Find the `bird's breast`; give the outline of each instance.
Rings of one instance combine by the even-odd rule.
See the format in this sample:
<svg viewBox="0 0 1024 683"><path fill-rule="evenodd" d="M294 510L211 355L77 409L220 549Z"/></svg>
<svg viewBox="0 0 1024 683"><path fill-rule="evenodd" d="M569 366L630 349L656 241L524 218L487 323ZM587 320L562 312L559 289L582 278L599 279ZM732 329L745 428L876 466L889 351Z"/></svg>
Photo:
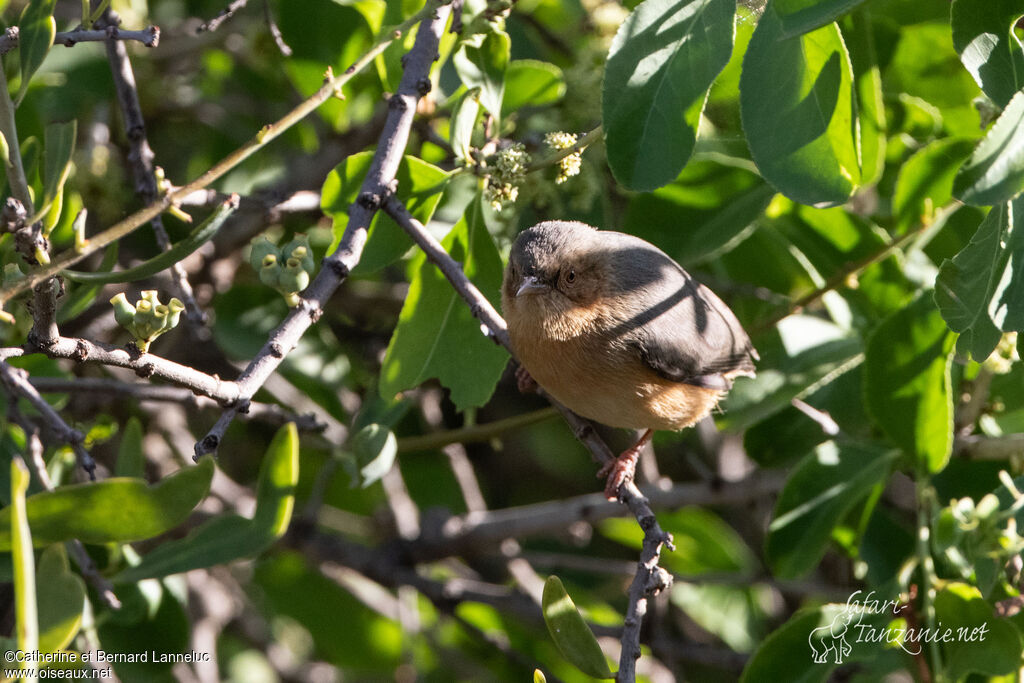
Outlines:
<svg viewBox="0 0 1024 683"><path fill-rule="evenodd" d="M582 416L610 426L628 428L680 429L691 425L708 414L718 402L722 393L664 379L647 367L631 347L599 331L584 332L567 338L556 337L545 331L553 328L511 314L508 320L510 337L517 357L540 386L560 402Z"/></svg>

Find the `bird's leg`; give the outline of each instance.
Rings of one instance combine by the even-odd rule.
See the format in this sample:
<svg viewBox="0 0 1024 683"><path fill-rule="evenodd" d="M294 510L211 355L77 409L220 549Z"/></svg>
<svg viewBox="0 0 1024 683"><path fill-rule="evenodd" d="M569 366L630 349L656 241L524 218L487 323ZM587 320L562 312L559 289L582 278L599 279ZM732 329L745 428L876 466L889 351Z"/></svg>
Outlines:
<svg viewBox="0 0 1024 683"><path fill-rule="evenodd" d="M636 465L641 451L652 438L653 430L648 428L633 446L622 453L615 459L605 465L597 474L599 478L607 475L607 481L604 495L610 500L617 500L619 496L619 490L622 485L634 478Z"/></svg>
<svg viewBox="0 0 1024 683"><path fill-rule="evenodd" d="M520 364L515 371L515 375L517 382L517 388L522 393L536 393L538 389L538 384L532 377L529 372L524 366Z"/></svg>

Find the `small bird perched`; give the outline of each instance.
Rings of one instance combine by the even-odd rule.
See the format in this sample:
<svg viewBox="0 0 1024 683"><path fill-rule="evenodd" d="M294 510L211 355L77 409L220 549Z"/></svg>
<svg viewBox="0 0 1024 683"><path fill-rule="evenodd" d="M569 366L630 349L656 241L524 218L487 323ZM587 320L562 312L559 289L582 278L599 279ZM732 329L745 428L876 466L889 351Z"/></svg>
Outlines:
<svg viewBox="0 0 1024 683"><path fill-rule="evenodd" d="M615 427L646 430L641 439L598 474L609 474L605 494L615 500L620 486L633 477L638 454L656 429L678 430L692 425L712 411L737 376L753 376L757 353L735 315L711 290L694 280L681 266L652 244L629 234L600 230L579 222L552 221L539 224L521 233L512 248L502 287L502 304L513 349L528 377L519 376L521 387L530 377L550 395L581 416Z"/></svg>

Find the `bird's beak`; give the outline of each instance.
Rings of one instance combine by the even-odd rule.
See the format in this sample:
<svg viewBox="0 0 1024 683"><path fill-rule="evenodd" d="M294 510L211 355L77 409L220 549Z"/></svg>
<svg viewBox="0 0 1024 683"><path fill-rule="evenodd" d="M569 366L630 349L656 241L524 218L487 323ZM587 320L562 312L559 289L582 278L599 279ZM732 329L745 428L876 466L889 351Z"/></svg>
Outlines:
<svg viewBox="0 0 1024 683"><path fill-rule="evenodd" d="M539 294L549 291L550 287L534 276L525 276L516 293L516 298L525 294Z"/></svg>

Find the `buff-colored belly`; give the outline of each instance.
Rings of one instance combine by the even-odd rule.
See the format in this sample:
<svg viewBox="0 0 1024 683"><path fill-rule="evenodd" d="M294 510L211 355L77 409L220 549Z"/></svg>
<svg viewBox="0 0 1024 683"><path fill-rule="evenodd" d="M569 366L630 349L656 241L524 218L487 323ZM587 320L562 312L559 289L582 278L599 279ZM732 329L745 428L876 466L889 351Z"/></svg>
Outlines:
<svg viewBox="0 0 1024 683"><path fill-rule="evenodd" d="M582 416L610 426L635 429L646 428L676 430L690 426L708 414L716 406L722 392L664 380L627 349L599 345L577 338L563 342L541 339L534 335L518 335L510 329L517 356L539 385L560 402Z"/></svg>

